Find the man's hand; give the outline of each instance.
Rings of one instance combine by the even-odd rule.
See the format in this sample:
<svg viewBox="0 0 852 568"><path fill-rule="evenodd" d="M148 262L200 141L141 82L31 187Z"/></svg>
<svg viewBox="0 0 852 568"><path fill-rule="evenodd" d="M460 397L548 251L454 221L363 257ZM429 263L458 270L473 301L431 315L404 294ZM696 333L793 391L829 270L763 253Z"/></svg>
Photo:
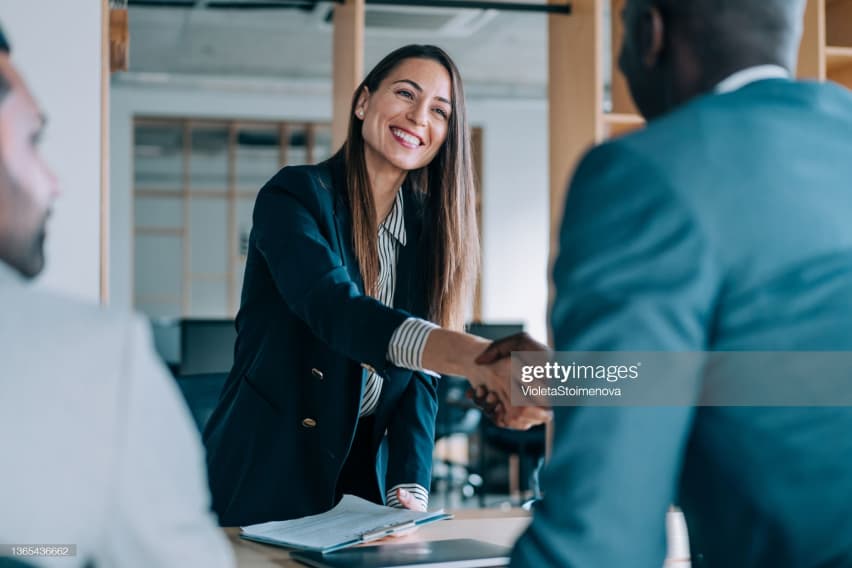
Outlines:
<svg viewBox="0 0 852 568"><path fill-rule="evenodd" d="M487 389L484 385L479 385L481 386L468 388L466 392L466 397L472 401L480 409L482 413L495 423L500 424L502 420L504 412L504 407L495 394Z"/></svg>
<svg viewBox="0 0 852 568"><path fill-rule="evenodd" d="M548 351L549 347L538 342L523 332L492 342L475 360L477 364L489 367L505 378L498 391L482 383L468 390L467 396L498 426L522 430L526 430L533 426L549 421L552 417L552 412L548 409L533 406L525 407L515 407L510 405L507 393L510 386L511 365L509 359L512 352L523 351Z"/></svg>
<svg viewBox="0 0 852 568"><path fill-rule="evenodd" d="M467 398L471 399L482 412L498 426L518 430L527 430L532 427L552 420L552 411L546 408L533 406L517 407L510 407L508 412L498 397L484 386L481 385L475 388L469 388L466 393Z"/></svg>
<svg viewBox="0 0 852 568"><path fill-rule="evenodd" d="M510 357L512 352L525 351L550 351L549 347L537 341L525 332L521 332L516 334L494 341L476 358L475 363L482 365L486 365L494 363L502 359Z"/></svg>

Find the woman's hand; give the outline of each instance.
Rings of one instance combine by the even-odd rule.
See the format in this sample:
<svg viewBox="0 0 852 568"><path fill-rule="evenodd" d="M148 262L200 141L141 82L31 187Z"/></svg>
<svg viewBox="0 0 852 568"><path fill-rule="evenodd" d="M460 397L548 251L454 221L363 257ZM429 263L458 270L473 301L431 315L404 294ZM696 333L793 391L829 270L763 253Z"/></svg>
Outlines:
<svg viewBox="0 0 852 568"><path fill-rule="evenodd" d="M548 349L543 345L537 342L526 334L520 334L494 342L472 335L438 328L431 331L426 343L422 357L423 367L440 373L466 377L474 389L483 389L497 398L497 402L491 415L494 422L501 426L517 429L527 429L534 425L547 421L551 415L550 411L533 406L513 407L511 399L511 352L515 351Z"/></svg>
<svg viewBox="0 0 852 568"><path fill-rule="evenodd" d="M483 386L495 394L506 409L510 406L510 380L511 362L509 358L495 358L490 364L482 365L476 363L477 357L483 355L492 343L478 336L439 328L430 331L422 356L422 363L424 368L443 374L466 377L473 387Z"/></svg>
<svg viewBox="0 0 852 568"><path fill-rule="evenodd" d="M400 504L406 509L421 512L425 512L427 509L424 503L418 500L408 491L402 488L398 488L396 494L397 498ZM410 528L396 532L388 536L390 539L408 536L417 531L419 527L415 525Z"/></svg>
<svg viewBox="0 0 852 568"><path fill-rule="evenodd" d="M499 405L502 410L501 416L512 407L511 396L511 358L503 358L487 364L478 364L473 361L466 375L474 390L484 390L497 400L491 402L496 406Z"/></svg>
<svg viewBox="0 0 852 568"><path fill-rule="evenodd" d="M402 506L407 509L421 512L425 512L427 509L424 503L415 498L410 492L400 487L397 491L397 499Z"/></svg>
<svg viewBox="0 0 852 568"><path fill-rule="evenodd" d="M511 405L511 399L508 407L499 392L495 392L484 385L476 385L468 392L468 396L499 426L522 430L550 421L552 417L552 411L546 407L547 401L542 401L542 406L524 406L516 407ZM511 352L526 351L550 351L547 346L535 340L524 332L492 342L474 361L481 366L494 366L507 365L508 369L499 369L498 374L506 373L507 379L505 383L506 388L511 389Z"/></svg>

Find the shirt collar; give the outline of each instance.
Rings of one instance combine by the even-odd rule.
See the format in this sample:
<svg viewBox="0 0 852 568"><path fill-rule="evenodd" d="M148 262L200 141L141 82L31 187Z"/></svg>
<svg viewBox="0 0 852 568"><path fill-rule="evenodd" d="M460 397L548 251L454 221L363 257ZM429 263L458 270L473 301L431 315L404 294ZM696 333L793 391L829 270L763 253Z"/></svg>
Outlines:
<svg viewBox="0 0 852 568"><path fill-rule="evenodd" d="M390 212L383 222L380 228L388 233L399 242L400 246L406 246L406 234L404 218L404 212L402 191L400 189L397 193L394 204Z"/></svg>
<svg viewBox="0 0 852 568"><path fill-rule="evenodd" d="M735 91L751 83L767 79L790 79L790 74L788 70L778 65L768 64L745 68L732 74L717 84L714 90L718 95Z"/></svg>

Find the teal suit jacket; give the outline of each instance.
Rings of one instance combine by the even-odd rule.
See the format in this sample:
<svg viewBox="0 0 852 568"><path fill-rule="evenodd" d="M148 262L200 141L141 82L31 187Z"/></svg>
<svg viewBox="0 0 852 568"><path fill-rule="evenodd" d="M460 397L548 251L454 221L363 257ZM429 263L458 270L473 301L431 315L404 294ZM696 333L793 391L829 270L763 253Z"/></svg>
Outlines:
<svg viewBox="0 0 852 568"><path fill-rule="evenodd" d="M728 94L705 96L654 122L644 130L593 149L582 161L571 184L560 236L560 251L553 275L557 292L551 315L556 350L620 351L852 351L852 93L834 85L765 79ZM852 409L740 407L598 408L556 408L554 451L542 478L545 498L514 551L513 565L596 568L627 567L661 568L665 554L664 513L671 502L683 505L697 567L759 567L852 566ZM698 393L703 379L699 372L683 377Z"/></svg>

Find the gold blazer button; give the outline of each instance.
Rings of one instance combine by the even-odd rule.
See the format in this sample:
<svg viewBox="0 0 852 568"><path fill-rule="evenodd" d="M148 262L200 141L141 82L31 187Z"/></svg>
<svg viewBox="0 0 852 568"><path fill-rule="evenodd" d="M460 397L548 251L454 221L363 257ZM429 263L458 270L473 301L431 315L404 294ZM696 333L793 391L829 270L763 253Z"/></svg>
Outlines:
<svg viewBox="0 0 852 568"><path fill-rule="evenodd" d="M312 368L311 370L311 374L316 378L320 380L321 380L325 377L324 376L322 372L316 368Z"/></svg>
<svg viewBox="0 0 852 568"><path fill-rule="evenodd" d="M317 423L314 419L310 418L306 418L302 420L302 426L306 428L314 428L317 424Z"/></svg>

